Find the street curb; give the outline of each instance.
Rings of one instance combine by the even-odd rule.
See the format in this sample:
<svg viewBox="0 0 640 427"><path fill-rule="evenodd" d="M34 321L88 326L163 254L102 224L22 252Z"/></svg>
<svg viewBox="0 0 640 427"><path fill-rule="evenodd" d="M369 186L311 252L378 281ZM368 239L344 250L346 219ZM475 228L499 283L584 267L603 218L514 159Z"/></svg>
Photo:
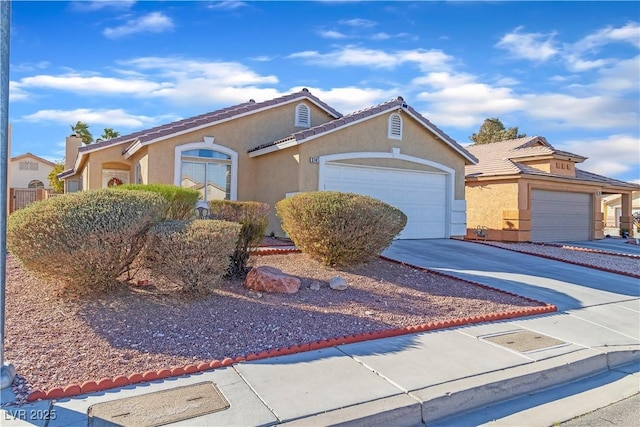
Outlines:
<svg viewBox="0 0 640 427"><path fill-rule="evenodd" d="M127 376L122 375L111 378L104 378L94 381L70 384L65 387L56 387L47 391L39 390L32 391L27 398L27 402L75 397L81 395L113 389L144 382L149 382L183 375L212 370L243 362L293 354L354 343L409 334L443 329L498 320L510 319L558 311L556 306L491 287L465 279L380 256L384 260L413 268L422 271L462 281L472 285L521 298L540 305L536 307L528 307L524 309L471 317L466 317L440 322L434 322L391 329L380 330L357 334L338 337L256 353L252 353L234 358L227 358L200 363L161 369L156 371L151 370L143 373L134 373ZM257 255L288 254L301 252L297 249L270 249L253 253Z"/></svg>
<svg viewBox="0 0 640 427"><path fill-rule="evenodd" d="M407 426L426 425L481 408L584 379L609 371L629 367L629 371L633 371L631 364L640 365L640 347L627 347L626 349L603 352L592 349L588 349L518 366L445 383L407 393L307 417L283 423L288 426L327 425L358 427L362 426L381 425Z"/></svg>

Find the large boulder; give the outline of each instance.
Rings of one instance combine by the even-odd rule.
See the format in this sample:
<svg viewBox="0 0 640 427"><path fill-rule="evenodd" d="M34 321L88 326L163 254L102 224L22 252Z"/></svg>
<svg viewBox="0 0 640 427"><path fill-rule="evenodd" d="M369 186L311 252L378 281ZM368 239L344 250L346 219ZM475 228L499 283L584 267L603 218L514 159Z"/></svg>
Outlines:
<svg viewBox="0 0 640 427"><path fill-rule="evenodd" d="M246 277L245 283L245 287L258 292L277 293L287 293L292 294L298 292L301 283L299 278L287 274L276 268L268 266L260 266L249 271Z"/></svg>

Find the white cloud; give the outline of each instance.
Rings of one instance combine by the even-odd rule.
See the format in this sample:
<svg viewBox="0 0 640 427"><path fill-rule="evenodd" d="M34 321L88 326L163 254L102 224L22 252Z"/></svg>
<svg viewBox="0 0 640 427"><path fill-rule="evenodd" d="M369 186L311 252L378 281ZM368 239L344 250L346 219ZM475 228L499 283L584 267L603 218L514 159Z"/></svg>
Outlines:
<svg viewBox="0 0 640 427"><path fill-rule="evenodd" d="M508 87L496 87L483 83L477 82L475 76L463 73L455 74L440 72L427 75L413 80L412 84L417 87L430 86L433 90L424 90L417 94L417 99L428 103L429 111L424 114L439 125L464 128L473 126L486 118L521 110L526 106L524 101Z"/></svg>
<svg viewBox="0 0 640 427"><path fill-rule="evenodd" d="M251 60L259 62L268 62L274 59L276 57L264 55L259 55L261 56L257 56L249 58Z"/></svg>
<svg viewBox="0 0 640 427"><path fill-rule="evenodd" d="M387 40L392 38L393 36L390 35L384 32L380 32L371 36L371 39L380 41L381 40Z"/></svg>
<svg viewBox="0 0 640 427"><path fill-rule="evenodd" d="M555 46L553 39L555 34L527 33L521 33L522 27L518 27L512 32L504 35L495 46L505 49L515 57L530 60L543 62L558 54L558 50Z"/></svg>
<svg viewBox="0 0 640 427"><path fill-rule="evenodd" d="M342 20L338 22L341 24L346 25L354 27L368 28L373 27L377 25L377 22L365 19L359 18L353 18L355 19Z"/></svg>
<svg viewBox="0 0 640 427"><path fill-rule="evenodd" d="M143 94L153 92L171 85L170 83L157 83L142 79L121 79L109 77L91 76L85 76L78 74L67 74L58 76L46 75L39 75L31 77L26 77L15 83L17 90L24 90L34 88L43 89L52 89L72 92L85 93L124 94Z"/></svg>
<svg viewBox="0 0 640 427"><path fill-rule="evenodd" d="M28 93L20 87L19 83L10 80L9 85L9 98L11 102L19 101L23 101L28 99Z"/></svg>
<svg viewBox="0 0 640 427"><path fill-rule="evenodd" d="M123 25L113 28L106 28L102 33L107 37L113 39L139 33L160 33L174 29L174 24L171 18L161 12L153 12L142 17L130 20Z"/></svg>
<svg viewBox="0 0 640 427"><path fill-rule="evenodd" d="M629 44L640 49L640 25L636 22L630 22L622 27L616 28L610 26L590 34L578 41L572 44L568 43L563 46L563 50L567 67L572 71L581 72L618 63L618 58L602 58L586 59L585 56L598 54L602 46L617 43Z"/></svg>
<svg viewBox="0 0 640 427"><path fill-rule="evenodd" d="M602 29L585 37L571 46L572 48L582 52L592 51L601 46L613 43L628 43L640 49L640 25L636 22L630 22L619 28L614 28L610 26Z"/></svg>
<svg viewBox="0 0 640 427"><path fill-rule="evenodd" d="M637 136L633 136L629 134L615 134L602 139L592 139L572 140L561 142L554 142L550 141L556 148L582 155L589 158L585 162L578 166L580 169L606 176L614 176L621 175L628 172L638 171L638 165L640 158L640 141Z"/></svg>
<svg viewBox="0 0 640 427"><path fill-rule="evenodd" d="M132 7L137 1L131 0L95 0L93 1L72 1L70 4L73 9L77 11L95 11L102 10L107 8L118 9L128 9Z"/></svg>
<svg viewBox="0 0 640 427"><path fill-rule="evenodd" d="M218 1L212 2L206 8L217 10L235 10L244 7L248 6L246 2L242 1L232 0L226 0L222 1Z"/></svg>
<svg viewBox="0 0 640 427"><path fill-rule="evenodd" d="M55 122L63 124L72 124L81 121L88 123L93 126L102 125L117 128L115 127L136 128L150 126L158 122L159 117L152 117L141 115L135 115L129 114L121 109L102 110L82 109L77 109L73 110L41 110L29 115L22 117L22 120L30 122L39 122L46 121Z"/></svg>
<svg viewBox="0 0 640 427"><path fill-rule="evenodd" d="M176 57L142 57L131 60L121 62L121 64L129 65L139 70L148 71L157 71L161 76L168 77L178 80L197 78L204 78L211 79L216 86L233 85L273 84L279 82L275 75L261 76L246 66L237 62L206 62Z"/></svg>
<svg viewBox="0 0 640 427"><path fill-rule="evenodd" d="M609 67L599 70L599 78L587 87L592 90L607 93L624 93L637 95L640 90L640 55L636 57L617 61Z"/></svg>
<svg viewBox="0 0 640 427"><path fill-rule="evenodd" d="M307 86L310 92L342 113L346 114L390 100L400 95L397 89L386 90L374 88L365 88L349 86L350 87L338 87L325 90L325 89L311 87ZM295 87L291 89L292 92L301 90L303 87Z"/></svg>
<svg viewBox="0 0 640 427"><path fill-rule="evenodd" d="M348 37L348 36L344 34L337 31L329 30L318 30L317 32L320 37L328 39L343 39Z"/></svg>
<svg viewBox="0 0 640 427"><path fill-rule="evenodd" d="M638 110L634 110L632 105L620 98L597 95L582 97L577 97L564 94L548 93L550 94L525 94L521 98L526 104L526 114L531 117L544 122L549 126L554 126L584 129L619 129L638 128Z"/></svg>
<svg viewBox="0 0 640 427"><path fill-rule="evenodd" d="M430 50L420 49L389 52L349 45L338 49L328 53L320 53L316 51L304 51L291 54L287 58L296 59L301 59L310 64L319 65L327 67L364 66L364 67L392 69L407 63L415 63L423 70L444 69L448 68L448 63L453 59L439 50Z"/></svg>

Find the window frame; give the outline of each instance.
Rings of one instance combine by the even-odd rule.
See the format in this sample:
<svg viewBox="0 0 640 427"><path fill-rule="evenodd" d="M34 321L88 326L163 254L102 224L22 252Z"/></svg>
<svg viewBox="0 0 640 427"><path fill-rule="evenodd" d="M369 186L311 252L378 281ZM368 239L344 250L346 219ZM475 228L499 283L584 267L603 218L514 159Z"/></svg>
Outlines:
<svg viewBox="0 0 640 427"><path fill-rule="evenodd" d="M214 143L215 137L204 137L202 142L193 142L175 146L174 153L174 185L182 188L182 160L183 152L198 149L204 149L216 151L229 156L231 166L229 200L237 200L238 196L238 153L230 148Z"/></svg>

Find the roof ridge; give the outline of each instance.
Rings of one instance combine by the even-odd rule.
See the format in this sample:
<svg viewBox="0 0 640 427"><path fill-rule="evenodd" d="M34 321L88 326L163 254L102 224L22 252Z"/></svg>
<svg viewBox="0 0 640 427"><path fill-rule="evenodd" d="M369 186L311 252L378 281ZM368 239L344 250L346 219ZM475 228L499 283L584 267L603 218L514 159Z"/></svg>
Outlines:
<svg viewBox="0 0 640 427"><path fill-rule="evenodd" d="M217 118L223 119L226 118L231 118L239 114L279 104L299 98L308 98L337 118L343 115L310 92L306 87L301 90L263 101L257 103L253 98L246 102L225 107L212 111L167 123L100 142L83 146L79 148L80 153L125 142L131 142L139 138L156 134L159 136L169 134L171 130L176 130L182 127L184 129L203 124L208 121L214 122ZM124 150L130 149L128 145Z"/></svg>

